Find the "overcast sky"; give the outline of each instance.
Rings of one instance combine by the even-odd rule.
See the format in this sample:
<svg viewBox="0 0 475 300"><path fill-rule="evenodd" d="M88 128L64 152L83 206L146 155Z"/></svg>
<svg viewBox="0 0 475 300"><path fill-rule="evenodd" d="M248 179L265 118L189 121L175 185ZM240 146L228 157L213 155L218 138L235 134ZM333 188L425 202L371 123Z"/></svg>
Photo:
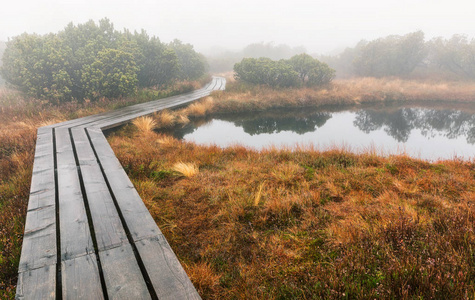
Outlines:
<svg viewBox="0 0 475 300"><path fill-rule="evenodd" d="M198 1L180 0L3 0L0 9L0 41L25 32L42 34L61 31L70 21L76 24L107 17L112 21L116 29L145 30L151 35L156 35L164 42L168 42L176 38L194 45L197 50L204 51L216 46L231 49L237 49L254 42L273 42L277 44L285 43L294 46L304 46L309 52L325 54L347 46L352 46L362 39L369 40L392 34L404 34L419 30L425 31L427 39L438 35L448 37L455 33L466 34L471 38L475 36L475 4L468 0L315 0L311 1L301 0L274 1L252 0L204 0Z"/></svg>

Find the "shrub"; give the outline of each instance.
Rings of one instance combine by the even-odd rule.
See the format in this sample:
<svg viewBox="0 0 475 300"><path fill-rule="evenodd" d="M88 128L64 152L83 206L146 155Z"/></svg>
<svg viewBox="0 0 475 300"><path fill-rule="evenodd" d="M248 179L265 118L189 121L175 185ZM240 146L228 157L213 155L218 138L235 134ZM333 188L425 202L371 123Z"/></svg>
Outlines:
<svg viewBox="0 0 475 300"><path fill-rule="evenodd" d="M235 79L254 84L262 84L274 87L296 87L302 85L315 86L329 83L335 77L335 71L330 68L326 64L319 61L306 54L301 54L293 57L289 60L284 60L274 61L268 58L245 58L239 63L235 64L234 68L235 74Z"/></svg>

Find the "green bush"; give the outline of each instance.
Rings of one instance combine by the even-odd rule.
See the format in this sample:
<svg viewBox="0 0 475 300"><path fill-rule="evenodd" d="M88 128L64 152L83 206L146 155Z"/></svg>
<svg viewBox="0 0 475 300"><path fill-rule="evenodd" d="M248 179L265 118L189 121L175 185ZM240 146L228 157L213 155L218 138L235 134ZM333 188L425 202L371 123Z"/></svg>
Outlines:
<svg viewBox="0 0 475 300"><path fill-rule="evenodd" d="M75 26L71 22L62 32L47 35L25 34L16 37L8 42L2 59L3 65L0 69L3 79L33 97L61 102L86 99L95 100L102 97L115 98L134 94L138 86L145 87L163 87L177 80L200 78L206 71L205 63L201 56L193 50L191 45L184 45L179 40L169 45L161 43L158 38L148 36L145 31L132 33L127 30L123 32L116 31L109 19L103 19L97 24L92 21Z"/></svg>
<svg viewBox="0 0 475 300"><path fill-rule="evenodd" d="M322 85L331 82L335 75L335 71L330 68L326 64L319 61L306 54L294 55L290 60L284 60L274 61L268 58L245 58L239 63L234 64L235 79L254 84L264 84L273 87L293 87L305 85L309 86Z"/></svg>

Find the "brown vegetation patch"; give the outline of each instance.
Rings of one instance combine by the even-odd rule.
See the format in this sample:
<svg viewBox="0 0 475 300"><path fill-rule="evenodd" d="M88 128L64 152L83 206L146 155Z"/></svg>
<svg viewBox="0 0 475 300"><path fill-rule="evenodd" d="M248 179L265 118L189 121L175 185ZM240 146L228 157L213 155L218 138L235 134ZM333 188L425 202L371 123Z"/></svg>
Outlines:
<svg viewBox="0 0 475 300"><path fill-rule="evenodd" d="M475 272L473 268L473 250L475 246L475 223L473 202L475 182L475 162L452 160L430 163L405 156L380 157L371 153L359 155L336 149L331 151L301 150L294 151L270 149L259 152L237 146L225 148L199 146L156 134L154 138L140 139L124 137L119 133L109 139L118 157L132 178L150 211L204 299L247 299L378 298L463 298L475 293ZM197 176L181 178L172 172L174 164L180 161L194 161L201 171Z"/></svg>
<svg viewBox="0 0 475 300"><path fill-rule="evenodd" d="M365 103L378 103L388 101L444 101L471 102L475 101L475 83L467 81L458 81L446 82L415 80L406 80L395 78L356 78L335 80L330 84L321 88L287 88L277 89L264 86L254 86L236 82L227 84L226 91L218 91L213 93L214 100L213 112L225 113L230 112L257 111L281 107L315 107L329 105L357 105Z"/></svg>

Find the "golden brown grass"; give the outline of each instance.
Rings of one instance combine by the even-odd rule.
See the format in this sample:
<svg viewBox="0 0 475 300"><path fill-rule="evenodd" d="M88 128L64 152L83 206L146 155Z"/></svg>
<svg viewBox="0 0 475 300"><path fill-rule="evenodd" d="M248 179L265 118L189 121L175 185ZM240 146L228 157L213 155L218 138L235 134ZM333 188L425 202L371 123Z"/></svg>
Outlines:
<svg viewBox="0 0 475 300"><path fill-rule="evenodd" d="M191 104L185 109L183 111L184 114L191 117L201 117L206 115L210 113L214 105L214 101L212 97L206 97L206 98L200 101L201 102L196 102Z"/></svg>
<svg viewBox="0 0 475 300"><path fill-rule="evenodd" d="M188 117L188 116L180 114L177 117L177 123L183 125L185 125L189 123L190 121Z"/></svg>
<svg viewBox="0 0 475 300"><path fill-rule="evenodd" d="M154 114L154 119L156 123L156 128L165 128L170 127L174 125L176 121L176 117L174 113L168 110L164 110Z"/></svg>
<svg viewBox="0 0 475 300"><path fill-rule="evenodd" d="M139 131L140 132L145 134L150 133L157 127L157 123L153 118L146 116L144 117L140 117L132 121L133 124Z"/></svg>
<svg viewBox="0 0 475 300"><path fill-rule="evenodd" d="M179 173L186 177L191 177L196 175L199 173L199 169L197 165L194 163L190 163L178 162L174 164L172 168L174 171Z"/></svg>
<svg viewBox="0 0 475 300"><path fill-rule="evenodd" d="M160 135L151 144L149 139L123 137L119 133L109 139L119 159L128 170L156 221L204 299L287 299L394 298L403 299L426 298L460 299L475 293L475 271L474 267L475 231L474 205L475 193L475 161L448 160L429 163L402 155L383 158L372 153L355 154L336 149L328 151L267 149L259 152L237 146L223 149L214 146L206 147L170 139L166 148L158 141L166 136ZM182 178L172 175L175 161L194 161L200 170L199 176Z"/></svg>
<svg viewBox="0 0 475 300"><path fill-rule="evenodd" d="M219 91L213 93L214 100L213 112L221 113L247 111L265 110L270 108L287 107L305 107L310 106L315 107L327 105L357 105L365 103L374 103L388 101L447 101L470 102L475 101L475 83L458 81L445 82L414 80L405 80L394 78L357 78L336 80L331 84L321 88L298 88L274 89L264 86L252 86L237 82L227 84L226 92Z"/></svg>

